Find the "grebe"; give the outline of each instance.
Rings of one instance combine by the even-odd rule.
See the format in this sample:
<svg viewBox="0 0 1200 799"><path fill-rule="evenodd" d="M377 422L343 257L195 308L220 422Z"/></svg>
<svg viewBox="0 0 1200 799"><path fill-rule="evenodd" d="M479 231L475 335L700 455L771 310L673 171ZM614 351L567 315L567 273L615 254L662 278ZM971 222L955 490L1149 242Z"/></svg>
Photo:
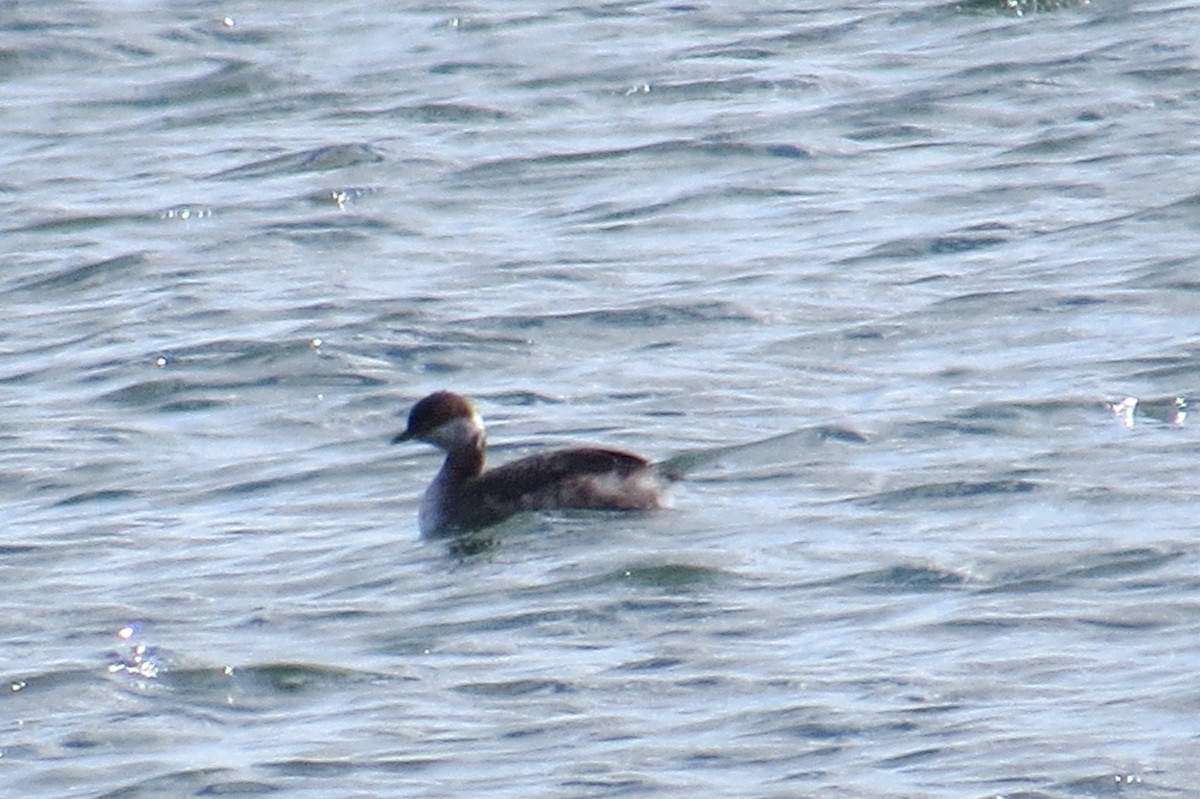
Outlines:
<svg viewBox="0 0 1200 799"><path fill-rule="evenodd" d="M405 430L393 438L392 444L415 439L435 445L446 452L445 463L422 497L418 517L421 534L427 537L448 535L488 527L522 511L561 509L651 510L663 507L662 489L675 477L661 472L642 457L621 451L596 448L578 448L533 455L484 472L486 441L484 424L468 399L451 391L438 391L420 400L410 412Z"/></svg>

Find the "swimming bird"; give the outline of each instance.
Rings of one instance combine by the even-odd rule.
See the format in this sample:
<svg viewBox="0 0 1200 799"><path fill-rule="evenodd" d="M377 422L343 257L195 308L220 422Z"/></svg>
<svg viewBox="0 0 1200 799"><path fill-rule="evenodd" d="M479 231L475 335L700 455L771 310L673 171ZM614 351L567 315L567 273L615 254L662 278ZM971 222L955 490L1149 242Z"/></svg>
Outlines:
<svg viewBox="0 0 1200 799"><path fill-rule="evenodd" d="M415 439L429 443L447 452L443 466L423 495L417 520L423 537L445 536L492 526L520 512L553 509L648 510L664 507L663 488L674 478L638 455L604 448L577 448L534 454L485 472L486 436L482 420L468 399L452 391L438 391L420 400L410 411L406 429L393 438L392 444Z"/></svg>

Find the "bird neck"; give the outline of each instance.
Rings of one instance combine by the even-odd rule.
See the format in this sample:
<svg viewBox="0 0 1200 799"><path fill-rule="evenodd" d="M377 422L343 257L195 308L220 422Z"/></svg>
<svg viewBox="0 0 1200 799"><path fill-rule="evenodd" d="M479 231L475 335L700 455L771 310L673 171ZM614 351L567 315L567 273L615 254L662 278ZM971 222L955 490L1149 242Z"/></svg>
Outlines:
<svg viewBox="0 0 1200 799"><path fill-rule="evenodd" d="M441 471L444 477L450 482L456 484L462 483L477 477L482 473L485 461L486 443L485 437L481 432L447 451L447 455Z"/></svg>

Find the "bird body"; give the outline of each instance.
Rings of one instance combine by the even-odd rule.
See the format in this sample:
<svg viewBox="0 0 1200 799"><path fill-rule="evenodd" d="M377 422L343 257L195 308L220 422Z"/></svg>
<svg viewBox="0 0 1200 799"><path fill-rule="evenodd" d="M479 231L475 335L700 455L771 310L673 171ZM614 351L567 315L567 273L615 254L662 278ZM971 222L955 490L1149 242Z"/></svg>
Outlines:
<svg viewBox="0 0 1200 799"><path fill-rule="evenodd" d="M552 509L647 510L663 507L663 488L669 479L644 458L622 451L599 448L576 448L531 455L485 472L486 438L483 422L467 399L450 391L438 391L417 402L410 413L406 430L393 439L393 443L414 439L433 444L447 453L443 466L422 497L419 513L419 525L423 536L441 536L488 527L520 512Z"/></svg>

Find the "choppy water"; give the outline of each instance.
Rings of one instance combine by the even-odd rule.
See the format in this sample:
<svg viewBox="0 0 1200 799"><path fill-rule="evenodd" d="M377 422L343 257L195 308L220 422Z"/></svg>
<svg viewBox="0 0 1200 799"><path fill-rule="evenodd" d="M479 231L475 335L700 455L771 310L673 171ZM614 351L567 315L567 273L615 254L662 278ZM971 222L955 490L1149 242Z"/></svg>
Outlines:
<svg viewBox="0 0 1200 799"><path fill-rule="evenodd" d="M1200 783L1200 576L1195 427L1176 404L1200 383L1200 7L1180 2L984 3L465 5L366 10L366 4L71 3L52 1L0 7L0 403L0 709L0 792L20 797L341 796L1189 797ZM481 543L421 542L415 528L417 496L438 465L434 451L387 446L412 400L443 386L474 395L490 424L495 460L568 442L630 447L658 459L689 451L724 454L677 489L673 511L646 516L566 514L517 521Z"/></svg>

